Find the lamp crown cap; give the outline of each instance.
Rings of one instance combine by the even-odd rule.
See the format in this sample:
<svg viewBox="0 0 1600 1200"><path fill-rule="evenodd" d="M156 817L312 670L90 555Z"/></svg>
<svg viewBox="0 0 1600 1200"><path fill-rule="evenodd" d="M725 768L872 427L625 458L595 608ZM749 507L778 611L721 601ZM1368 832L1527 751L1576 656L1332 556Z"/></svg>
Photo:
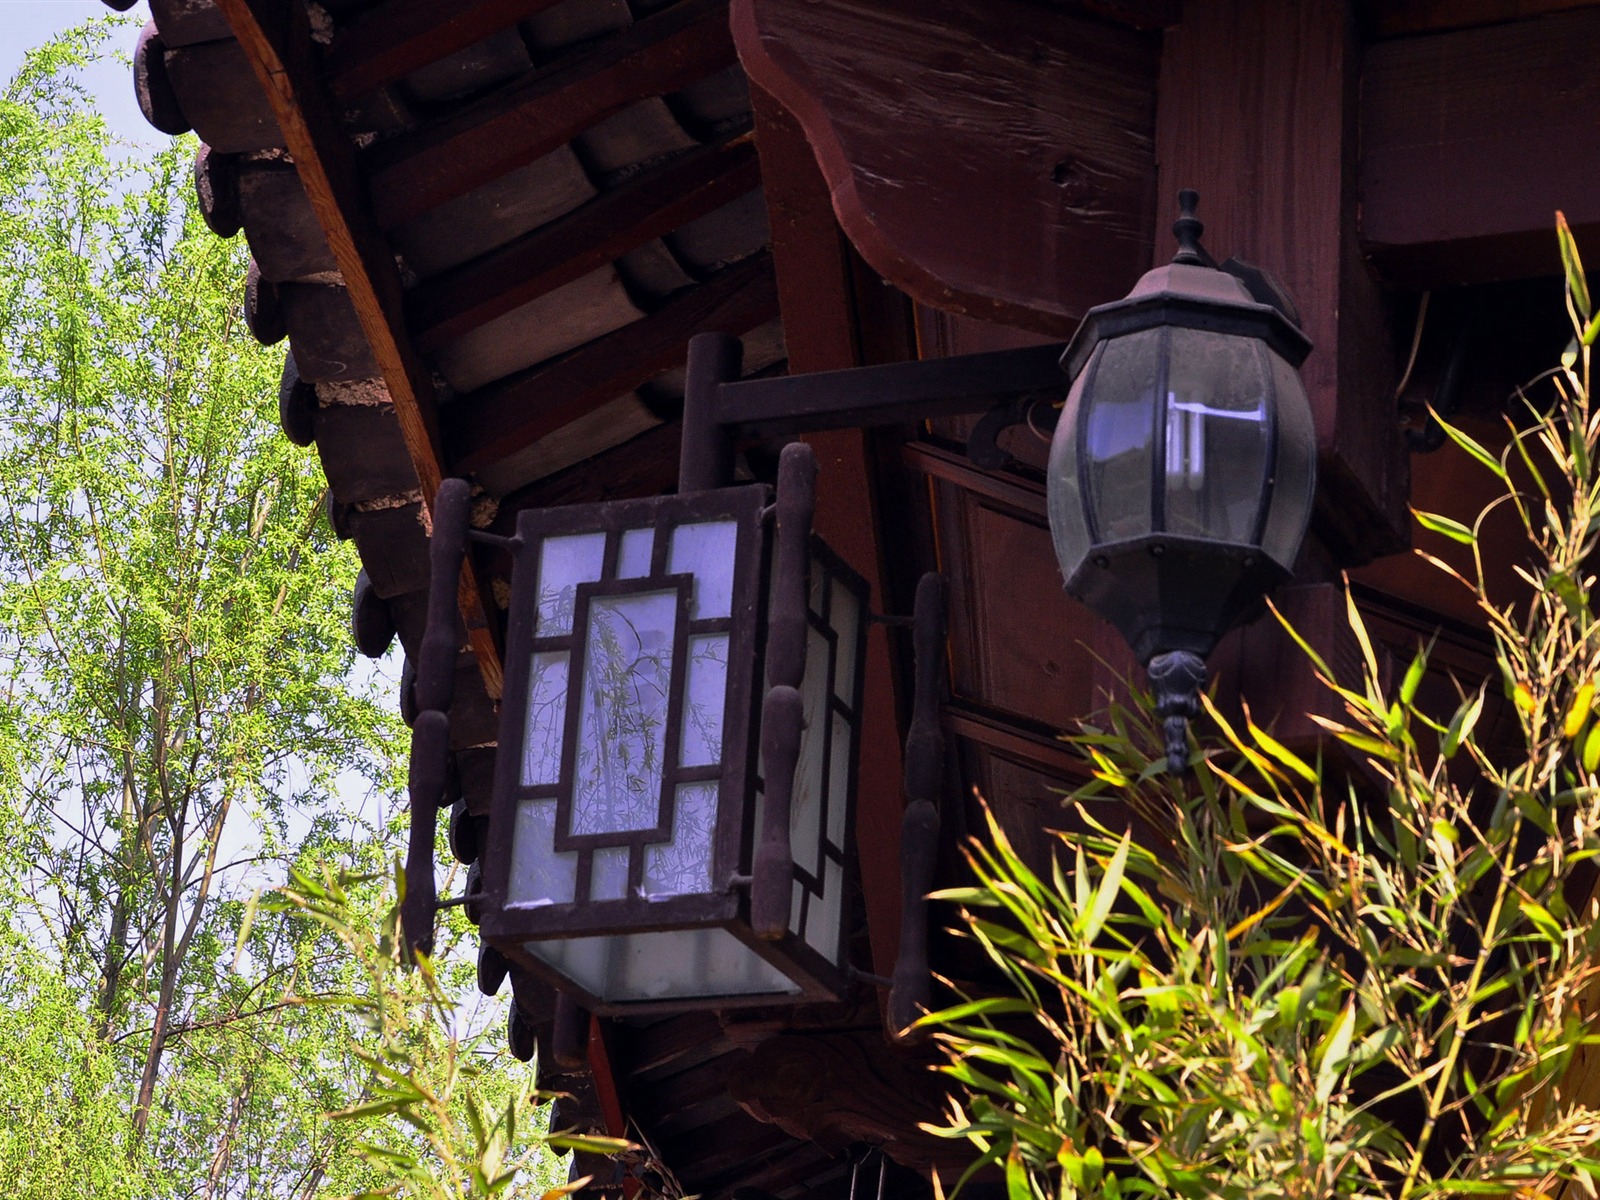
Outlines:
<svg viewBox="0 0 1600 1200"><path fill-rule="evenodd" d="M1195 189L1182 189L1178 196L1180 216L1173 224L1172 231L1179 244L1179 248L1173 259L1173 263L1208 266L1215 266L1214 262L1199 243L1204 231L1204 225L1196 215L1200 195Z"/></svg>

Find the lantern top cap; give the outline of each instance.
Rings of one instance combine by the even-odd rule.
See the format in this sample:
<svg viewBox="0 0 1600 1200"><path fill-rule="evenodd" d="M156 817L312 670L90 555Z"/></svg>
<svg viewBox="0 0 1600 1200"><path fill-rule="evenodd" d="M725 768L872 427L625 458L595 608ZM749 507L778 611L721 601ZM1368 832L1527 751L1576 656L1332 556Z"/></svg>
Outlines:
<svg viewBox="0 0 1600 1200"><path fill-rule="evenodd" d="M1251 286L1250 273L1265 278L1264 271L1232 260L1220 267L1199 243L1204 226L1197 217L1198 193L1187 189L1179 194L1180 214L1172 229L1180 247L1171 262L1147 271L1124 298L1089 309L1060 361L1068 376L1074 378L1084 369L1096 345L1105 340L1160 326L1184 327L1221 334L1257 338L1297 369L1311 351L1311 343L1293 319L1292 306L1280 298L1281 288L1265 290Z"/></svg>

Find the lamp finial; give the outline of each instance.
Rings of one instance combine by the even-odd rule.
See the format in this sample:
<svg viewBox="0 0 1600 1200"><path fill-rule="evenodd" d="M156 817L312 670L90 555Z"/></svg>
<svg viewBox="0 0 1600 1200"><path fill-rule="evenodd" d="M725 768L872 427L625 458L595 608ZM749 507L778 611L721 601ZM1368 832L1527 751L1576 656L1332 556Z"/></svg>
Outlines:
<svg viewBox="0 0 1600 1200"><path fill-rule="evenodd" d="M1179 244L1179 249L1172 262L1193 265L1211 265L1209 257L1200 245L1200 238L1204 231L1204 224L1195 216L1199 200L1199 193L1193 189L1183 189L1179 193L1180 216L1171 229Z"/></svg>

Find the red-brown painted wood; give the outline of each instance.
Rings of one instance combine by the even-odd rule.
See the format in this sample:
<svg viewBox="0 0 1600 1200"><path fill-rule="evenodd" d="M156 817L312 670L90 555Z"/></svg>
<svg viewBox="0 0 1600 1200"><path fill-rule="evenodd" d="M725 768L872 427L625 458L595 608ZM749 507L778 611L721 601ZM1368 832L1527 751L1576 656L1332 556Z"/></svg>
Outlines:
<svg viewBox="0 0 1600 1200"><path fill-rule="evenodd" d="M850 368L861 363L846 249L830 208L828 188L797 120L758 85L752 83L752 102L772 239L772 254L791 373ZM902 799L901 786L902 750L889 645L881 626L869 630L866 657L856 827L858 861L875 865L861 874L874 971L887 977L896 961L901 911L897 865ZM874 604L883 604L885 569L876 521L868 441L860 430L844 430L807 436L820 464L815 529L868 581Z"/></svg>
<svg viewBox="0 0 1600 1200"><path fill-rule="evenodd" d="M1580 239L1600 237L1600 77L1600 9L1591 8L1513 23L1393 41L1370 47L1363 58L1361 90L1360 234L1385 277L1418 288L1560 272L1552 213L1563 208Z"/></svg>
<svg viewBox="0 0 1600 1200"><path fill-rule="evenodd" d="M1369 0L1364 6L1363 32L1366 37L1376 40L1516 21L1542 14L1592 6L1595 0Z"/></svg>
<svg viewBox="0 0 1600 1200"><path fill-rule="evenodd" d="M1065 14L1044 14L1016 0L824 0L803 4L772 0L733 0L732 23L742 62L752 80L797 117L821 167L840 226L867 262L891 283L924 303L1067 337L1089 305L1122 296L1148 264L1157 48L1153 35Z"/></svg>
<svg viewBox="0 0 1600 1200"><path fill-rule="evenodd" d="M725 0L684 0L617 33L574 62L550 72L534 74L411 134L380 143L367 153L375 215L381 227L390 228L547 154L605 117L638 100L678 89L728 66L735 58L728 28Z"/></svg>
<svg viewBox="0 0 1600 1200"><path fill-rule="evenodd" d="M1220 259L1234 254L1276 273L1296 300L1315 348L1301 371L1310 399L1318 437L1320 474L1316 529L1347 563L1398 550L1406 541L1407 464L1396 421L1392 360L1376 282L1355 246L1357 54L1353 13L1347 0L1311 0L1287 5L1274 0L1190 0L1181 23L1164 41L1159 109L1160 228L1176 219L1176 192L1185 186L1199 189L1206 247ZM1154 259L1166 262L1174 244L1163 234Z"/></svg>

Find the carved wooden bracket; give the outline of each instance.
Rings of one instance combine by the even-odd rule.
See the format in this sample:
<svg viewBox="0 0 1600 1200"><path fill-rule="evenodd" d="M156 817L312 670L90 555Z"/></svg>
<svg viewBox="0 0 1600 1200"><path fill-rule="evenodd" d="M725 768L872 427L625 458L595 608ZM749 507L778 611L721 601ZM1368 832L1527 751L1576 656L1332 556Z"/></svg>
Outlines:
<svg viewBox="0 0 1600 1200"><path fill-rule="evenodd" d="M762 1043L729 1072L729 1093L750 1115L835 1153L863 1143L880 1148L892 1160L925 1174L935 1169L948 1178L957 1175L972 1162L967 1143L935 1138L918 1130L919 1122L940 1123L943 1090L927 1059L910 1059L889 1049L876 1029L855 1034L841 1033L778 1036Z"/></svg>
<svg viewBox="0 0 1600 1200"><path fill-rule="evenodd" d="M839 224L867 262L890 282L930 306L1068 337L1088 306L1122 296L1149 264L1153 210L1155 94L1159 47L1156 36L1005 0L732 0L734 42L749 77L797 118L826 178Z"/></svg>

